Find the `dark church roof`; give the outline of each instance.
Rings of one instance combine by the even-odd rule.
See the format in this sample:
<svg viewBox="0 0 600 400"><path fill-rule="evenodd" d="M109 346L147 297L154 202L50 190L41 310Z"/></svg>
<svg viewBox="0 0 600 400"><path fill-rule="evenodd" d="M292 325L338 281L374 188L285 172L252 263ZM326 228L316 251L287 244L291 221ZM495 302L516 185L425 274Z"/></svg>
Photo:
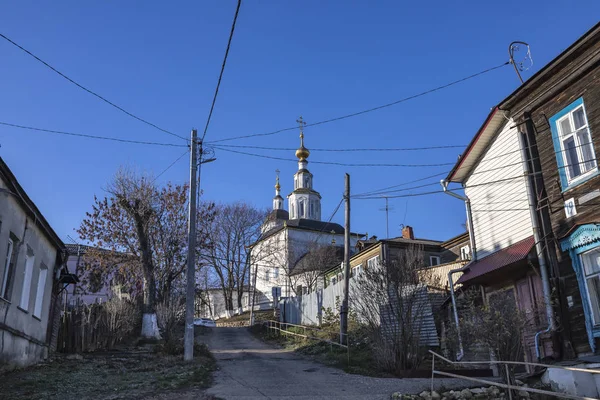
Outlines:
<svg viewBox="0 0 600 400"><path fill-rule="evenodd" d="M337 234L344 234L344 228L340 224L334 223L315 220L305 219L294 219L287 222L287 226L300 229L318 231L327 233L331 233L332 230Z"/></svg>
<svg viewBox="0 0 600 400"><path fill-rule="evenodd" d="M265 222L267 222L275 220L287 220L289 219L289 215L288 211L281 209L271 211L267 216Z"/></svg>

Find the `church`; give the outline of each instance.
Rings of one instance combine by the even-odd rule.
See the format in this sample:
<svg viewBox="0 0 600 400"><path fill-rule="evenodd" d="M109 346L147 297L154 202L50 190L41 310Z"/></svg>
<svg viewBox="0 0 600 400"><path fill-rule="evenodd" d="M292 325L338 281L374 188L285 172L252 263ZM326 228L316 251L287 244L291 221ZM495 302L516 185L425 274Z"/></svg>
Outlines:
<svg viewBox="0 0 600 400"><path fill-rule="evenodd" d="M254 299L255 308L271 308L279 298L300 295L307 290L294 276L298 275L300 260L309 252L320 248L329 247L339 250L344 246L344 227L336 223L322 221L321 196L313 187L313 175L308 169L308 159L311 152L304 146L304 134L303 130L305 123L300 116L300 146L294 154L298 159L298 169L294 175L293 191L287 196L288 210L284 210L284 200L281 194L281 187L278 173L276 179L273 209L267 216L261 228L261 237L251 246L250 261L250 282L255 290ZM365 235L351 234L351 247L355 248L356 242ZM332 265L315 266L320 270ZM336 255L344 252L335 251Z"/></svg>

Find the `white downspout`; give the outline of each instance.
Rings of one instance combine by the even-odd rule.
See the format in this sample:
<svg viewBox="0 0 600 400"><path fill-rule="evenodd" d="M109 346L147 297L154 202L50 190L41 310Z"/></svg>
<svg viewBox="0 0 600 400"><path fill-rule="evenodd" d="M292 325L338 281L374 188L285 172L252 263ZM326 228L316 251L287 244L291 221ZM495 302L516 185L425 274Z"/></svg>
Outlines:
<svg viewBox="0 0 600 400"><path fill-rule="evenodd" d="M551 289L546 260L543 249L540 232L536 208L535 193L530 181L531 176L527 154L527 146L525 142L525 138L523 133L518 133L521 153L523 164L524 175L531 221L536 251L539 263L541 279L542 279L543 295L548 323L548 327L536 333L535 338L535 349L538 360L540 359L539 340L540 335L556 329L554 314L551 302Z"/></svg>
<svg viewBox="0 0 600 400"><path fill-rule="evenodd" d="M454 288L453 275L459 272L462 272L470 266L477 259L476 246L473 227L471 205L469 198L465 196L461 196L453 192L447 190L448 182L449 181L443 180L440 182L444 192L449 195L465 202L467 217L467 223L469 232L472 260L461 268L449 271L448 275L448 279L455 323L457 332L459 347L459 351L456 356L456 360L459 361L464 357L464 352L457 308Z"/></svg>

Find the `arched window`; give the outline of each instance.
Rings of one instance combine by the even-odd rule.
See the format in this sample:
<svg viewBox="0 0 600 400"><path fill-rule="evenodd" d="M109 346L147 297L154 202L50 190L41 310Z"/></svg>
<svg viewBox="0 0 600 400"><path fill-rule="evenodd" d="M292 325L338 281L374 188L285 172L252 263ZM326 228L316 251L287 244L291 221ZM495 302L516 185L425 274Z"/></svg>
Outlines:
<svg viewBox="0 0 600 400"><path fill-rule="evenodd" d="M310 218L313 218L315 215L315 210L314 212L315 206L314 202L311 202L310 205Z"/></svg>
<svg viewBox="0 0 600 400"><path fill-rule="evenodd" d="M295 208L293 203L290 204L291 218L294 219L295 217Z"/></svg>
<svg viewBox="0 0 600 400"><path fill-rule="evenodd" d="M299 203L299 218L303 218L305 215L305 205L303 200L302 199Z"/></svg>

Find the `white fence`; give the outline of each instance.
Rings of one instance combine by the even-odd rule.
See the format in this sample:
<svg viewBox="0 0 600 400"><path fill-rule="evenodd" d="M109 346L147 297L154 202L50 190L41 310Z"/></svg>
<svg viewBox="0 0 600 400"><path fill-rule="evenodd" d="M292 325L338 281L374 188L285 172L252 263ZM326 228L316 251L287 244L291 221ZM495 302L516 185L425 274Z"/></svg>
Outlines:
<svg viewBox="0 0 600 400"><path fill-rule="evenodd" d="M337 316L343 297L343 284L338 283L305 295L283 299L279 302L280 321L291 324L320 326L323 321L323 310L330 308ZM434 303L441 294L432 292L425 286L416 286L412 289L407 291L407 296L413 296L409 301L408 312L420 321L412 325L413 333L418 336L422 345L433 346L439 346L438 332L436 328L432 306L432 299ZM381 304L378 318L384 331L388 333L399 331L402 327L398 326L397 316L391 310L397 309L387 304ZM350 309L352 310L352 296L356 283L354 279L350 279Z"/></svg>
<svg viewBox="0 0 600 400"><path fill-rule="evenodd" d="M343 298L343 284L338 283L305 295L283 299L280 303L280 317L281 321L300 325L321 325L323 314L323 309L331 308L332 311L337 314ZM351 278L350 289L352 289L353 281Z"/></svg>

